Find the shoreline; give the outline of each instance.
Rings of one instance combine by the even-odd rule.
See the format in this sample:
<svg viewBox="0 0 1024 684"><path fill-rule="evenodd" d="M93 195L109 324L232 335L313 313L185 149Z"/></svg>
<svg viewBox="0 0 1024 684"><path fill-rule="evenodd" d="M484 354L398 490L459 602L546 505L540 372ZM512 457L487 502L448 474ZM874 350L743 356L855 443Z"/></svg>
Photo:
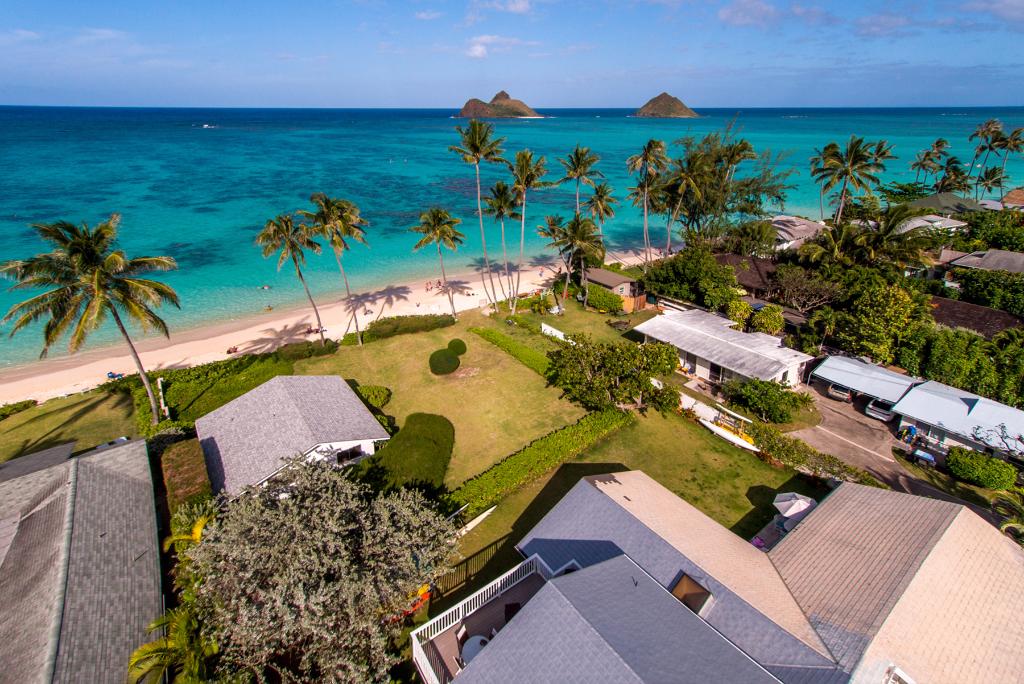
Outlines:
<svg viewBox="0 0 1024 684"><path fill-rule="evenodd" d="M270 352L286 344L319 339L318 335L306 335L305 330L316 323L309 302L235 320L201 325L173 333L171 338L152 337L134 341L146 371L188 367L226 359L236 355ZM42 401L92 389L107 381L106 372L133 374L138 372L123 341L71 355L19 364L0 371L0 405L28 399ZM423 278L351 294L362 330L373 320L395 316L451 313L447 298L434 290L426 292ZM457 312L489 308L478 271L453 273L449 279ZM318 304L323 325L329 338L340 339L351 327L351 313L342 292L333 290L322 297L333 300L327 304ZM525 293L549 286L557 279L557 272L549 266L524 268L521 277L520 292ZM638 252L609 253L609 260L629 265L643 260ZM228 355L227 348L238 347L238 354Z"/></svg>

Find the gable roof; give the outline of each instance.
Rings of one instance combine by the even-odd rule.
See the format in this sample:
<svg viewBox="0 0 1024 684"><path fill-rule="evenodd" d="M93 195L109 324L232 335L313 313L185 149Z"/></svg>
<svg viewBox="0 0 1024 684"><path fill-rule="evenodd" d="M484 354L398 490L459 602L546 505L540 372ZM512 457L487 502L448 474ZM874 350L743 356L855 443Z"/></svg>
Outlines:
<svg viewBox="0 0 1024 684"><path fill-rule="evenodd" d="M59 464L71 458L75 442L71 442L51 447L41 451L11 459L0 464L0 483L13 479Z"/></svg>
<svg viewBox="0 0 1024 684"><path fill-rule="evenodd" d="M795 249L802 245L805 241L816 236L824 227L821 223L800 217L785 215L779 215L772 218L772 225L776 232L776 245L782 245L793 243L790 247Z"/></svg>
<svg viewBox="0 0 1024 684"><path fill-rule="evenodd" d="M993 271L1007 271L1013 273L1024 273L1024 253L993 249L971 253L950 262L952 266Z"/></svg>
<svg viewBox="0 0 1024 684"><path fill-rule="evenodd" d="M1007 205L1024 206L1024 187L1019 187L1009 191L1009 192L1004 195L1001 201L1003 205Z"/></svg>
<svg viewBox="0 0 1024 684"><path fill-rule="evenodd" d="M935 229L943 229L958 230L969 225L965 222L933 214L914 217L906 220L897 229L897 233L902 234L920 228L928 230Z"/></svg>
<svg viewBox="0 0 1024 684"><path fill-rule="evenodd" d="M727 265L732 267L739 285L748 290L770 290L776 288L772 278L777 269L776 265L769 259L731 254L719 254L714 257L720 265Z"/></svg>
<svg viewBox="0 0 1024 684"><path fill-rule="evenodd" d="M258 484L278 471L286 459L304 454L317 445L328 443L387 439L389 435L348 384L339 376L277 376L196 421L196 427L214 490L235 494L246 486Z"/></svg>
<svg viewBox="0 0 1024 684"><path fill-rule="evenodd" d="M150 639L145 626L163 612L154 498L146 442L139 440L99 452L92 452L0 484L0 606L0 659L4 664L4 681L80 682L123 683L126 661L133 650Z"/></svg>
<svg viewBox="0 0 1024 684"><path fill-rule="evenodd" d="M629 277L622 273L599 268L587 268L586 271L587 280L608 288L613 288L625 283L631 283L636 282L634 278Z"/></svg>
<svg viewBox="0 0 1024 684"><path fill-rule="evenodd" d="M985 208L973 199L967 198L962 198L954 193L950 192L937 193L908 203L908 206L915 208L931 209L945 213L960 213L972 211L981 211Z"/></svg>
<svg viewBox="0 0 1024 684"><path fill-rule="evenodd" d="M865 362L855 358L836 356L829 356L813 370L812 375L832 383L838 384L860 393L895 404L911 387L921 381L914 377L900 374L879 366Z"/></svg>
<svg viewBox="0 0 1024 684"><path fill-rule="evenodd" d="M964 328L990 338L1003 331L1012 328L1020 327L1022 323L1021 319L1011 313L960 300L931 296L930 301L931 313L936 323L951 328Z"/></svg>
<svg viewBox="0 0 1024 684"><path fill-rule="evenodd" d="M601 682L676 682L683 684L723 681L739 684L778 684L778 680L686 607L628 557L621 555L574 573L557 577L546 584L458 677L460 682L492 682L506 680L512 671L517 681Z"/></svg>
<svg viewBox="0 0 1024 684"><path fill-rule="evenodd" d="M783 346L779 338L760 333L744 333L731 328L734 323L729 319L697 309L686 311L674 311L657 316L638 325L634 330L658 340L673 345L747 377L770 380L792 366L811 360L813 357Z"/></svg>

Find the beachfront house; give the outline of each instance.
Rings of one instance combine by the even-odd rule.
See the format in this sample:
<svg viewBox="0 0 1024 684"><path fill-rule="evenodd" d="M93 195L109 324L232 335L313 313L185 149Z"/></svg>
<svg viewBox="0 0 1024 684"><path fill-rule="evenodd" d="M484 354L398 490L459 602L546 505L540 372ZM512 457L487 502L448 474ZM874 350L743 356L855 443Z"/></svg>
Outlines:
<svg viewBox="0 0 1024 684"><path fill-rule="evenodd" d="M928 231L935 230L946 230L956 232L961 231L967 227L968 223L955 219L932 214L928 214L911 218L902 223L897 229L897 233L905 233L917 229L923 229Z"/></svg>
<svg viewBox="0 0 1024 684"><path fill-rule="evenodd" d="M388 439L389 435L351 387L339 376L277 376L196 421L196 431L205 456L207 468L214 491L236 496L244 487L260 485L280 470L288 459L299 455L332 461L340 465L356 462L375 452L375 442Z"/></svg>
<svg viewBox="0 0 1024 684"><path fill-rule="evenodd" d="M823 223L813 221L800 217L785 215L777 215L772 220L772 226L776 233L775 244L775 251L796 250L808 241L813 239L824 227Z"/></svg>
<svg viewBox="0 0 1024 684"><path fill-rule="evenodd" d="M640 283L634 279L620 272L597 268L586 268L586 275L588 282L608 290L622 298L623 302L623 310L628 313L645 307L646 300Z"/></svg>
<svg viewBox="0 0 1024 684"><path fill-rule="evenodd" d="M895 404L892 411L900 417L899 429L913 426L931 447L943 453L951 446L960 446L984 452L997 452L1011 457L1018 461L1024 461L1024 411L1000 403L935 381L927 381L914 386Z"/></svg>
<svg viewBox="0 0 1024 684"><path fill-rule="evenodd" d="M950 262L951 267L967 268L994 271L1005 271L1013 273L1024 273L1024 253L995 249L975 252L965 255Z"/></svg>
<svg viewBox="0 0 1024 684"><path fill-rule="evenodd" d="M0 474L0 664L0 682L86 682L98 684L124 684L128 659L134 650L155 637L147 632L147 625L163 613L156 510L146 441L138 440L72 457L70 444L15 459Z"/></svg>
<svg viewBox="0 0 1024 684"><path fill-rule="evenodd" d="M746 333L733 329L734 322L721 316L698 309L685 311L670 311L644 322L633 329L645 337L645 341L653 340L669 344L678 349L681 367L684 372L717 384L733 379L756 379L779 382L788 386L800 384L805 366L813 357L783 345L779 338L761 333Z"/></svg>
<svg viewBox="0 0 1024 684"><path fill-rule="evenodd" d="M975 683L1018 681L1024 662L1024 629L1017 626L1024 603L1024 552L1011 540L963 505L848 483L840 485L766 552L747 542L638 470L584 477L515 546L526 561L411 633L413 660L427 684L537 681L820 684Z"/></svg>

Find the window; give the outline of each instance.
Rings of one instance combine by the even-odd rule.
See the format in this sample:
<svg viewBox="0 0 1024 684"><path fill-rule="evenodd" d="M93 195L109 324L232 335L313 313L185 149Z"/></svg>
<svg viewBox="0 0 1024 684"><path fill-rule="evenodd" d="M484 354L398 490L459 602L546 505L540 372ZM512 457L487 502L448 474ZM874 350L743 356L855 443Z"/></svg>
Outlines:
<svg viewBox="0 0 1024 684"><path fill-rule="evenodd" d="M710 607L712 596L710 592L697 582L687 575L683 574L670 592L685 605L696 614L700 615L703 610Z"/></svg>

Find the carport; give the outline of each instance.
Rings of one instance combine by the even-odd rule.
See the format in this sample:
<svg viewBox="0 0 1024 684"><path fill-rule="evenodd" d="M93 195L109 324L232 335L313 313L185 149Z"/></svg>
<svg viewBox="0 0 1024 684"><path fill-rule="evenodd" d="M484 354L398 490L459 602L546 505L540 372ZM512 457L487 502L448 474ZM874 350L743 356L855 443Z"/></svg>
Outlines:
<svg viewBox="0 0 1024 684"><path fill-rule="evenodd" d="M922 381L917 378L900 374L855 358L836 356L829 356L811 372L811 378L818 378L828 383L840 385L862 395L894 404L900 400L911 388Z"/></svg>

